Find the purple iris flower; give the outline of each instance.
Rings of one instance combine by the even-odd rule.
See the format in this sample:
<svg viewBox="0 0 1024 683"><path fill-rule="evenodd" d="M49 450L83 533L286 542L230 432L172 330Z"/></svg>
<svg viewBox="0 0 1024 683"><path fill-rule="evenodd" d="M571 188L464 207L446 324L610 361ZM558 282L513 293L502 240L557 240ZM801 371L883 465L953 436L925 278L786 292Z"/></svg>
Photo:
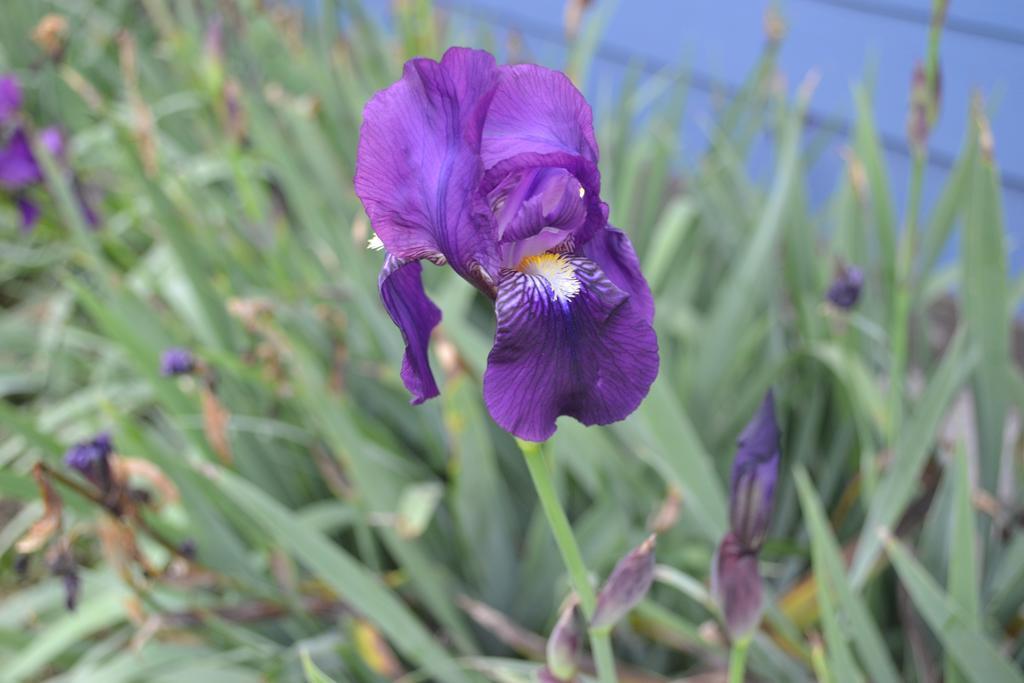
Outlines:
<svg viewBox="0 0 1024 683"><path fill-rule="evenodd" d="M45 173L33 150L29 130L20 119L20 110L22 99L20 84L14 75L0 76L0 189L10 194L14 199L22 219L22 230L30 230L39 218L40 212L36 201L28 195L31 188L44 182ZM66 138L58 127L51 126L34 133L35 144L46 150L49 155L66 167ZM76 176L72 176L74 190L88 225L95 228L99 222L99 217L88 201L82 184Z"/></svg>
<svg viewBox="0 0 1024 683"><path fill-rule="evenodd" d="M834 305L843 310L848 310L855 306L860 297L864 282L863 272L855 266L849 265L840 265L834 278L827 292L827 299Z"/></svg>
<svg viewBox="0 0 1024 683"><path fill-rule="evenodd" d="M530 64L499 66L488 52L452 47L439 62L420 58L406 63L401 80L375 95L366 105L358 150L355 186L387 255L378 280L383 303L407 343L401 375L416 404L439 394L426 354L430 333L442 314L423 292L420 260L449 266L495 302L497 327L483 380L486 404L497 423L519 438L541 441L555 433L557 416L570 415L585 424L605 424L625 418L641 403L658 371L658 345L652 325L653 299L627 235L607 223L608 207L600 199L599 155L589 105L564 74Z"/></svg>
<svg viewBox="0 0 1024 683"><path fill-rule="evenodd" d="M722 608L729 631L735 636L748 632L758 623L762 607L762 591L757 559L770 523L780 459L780 434L775 414L773 392L769 390L756 414L741 433L732 470L730 489L729 530L716 551L712 569L712 588Z"/></svg>
<svg viewBox="0 0 1024 683"><path fill-rule="evenodd" d="M191 352L187 349L178 347L172 347L165 350L161 356L160 366L162 375L167 376L173 376L189 374L195 369L195 359Z"/></svg>

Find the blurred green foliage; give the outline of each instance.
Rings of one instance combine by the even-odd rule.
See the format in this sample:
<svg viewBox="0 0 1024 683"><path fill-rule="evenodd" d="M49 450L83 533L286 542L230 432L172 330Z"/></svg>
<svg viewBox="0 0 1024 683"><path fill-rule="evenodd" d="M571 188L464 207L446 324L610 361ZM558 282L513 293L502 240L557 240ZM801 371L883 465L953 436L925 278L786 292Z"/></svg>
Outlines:
<svg viewBox="0 0 1024 683"><path fill-rule="evenodd" d="M486 303L448 271L429 269L427 287L445 314L435 346L442 398L412 408L398 377L402 339L377 301L379 254L365 249L371 230L351 187L362 104L414 54L438 55L453 38L425 0L396 1L395 36L373 24L355 0L324 0L319 17L249 0L13 0L0 20L0 69L23 79L31 118L39 126L58 123L71 135L71 165L100 196L101 230L87 228L67 181L51 164L43 222L32 234L19 233L13 203L0 203L0 681L384 681L530 681L568 584L515 442L492 423L481 401L480 377L494 326ZM625 682L681 677L723 667L724 647L704 585L713 548L726 528L727 474L735 438L770 384L776 388L784 431L784 457L773 527L762 558L772 606L751 651L750 671L767 681L964 680L1023 681L1024 534L1020 527L1020 442L1004 441L1024 408L1024 378L1009 354L1010 325L1024 292L1007 274L997 170L981 104L939 201L925 214L912 186L909 207L896 207L870 112L870 90L855 89L858 122L830 202L811 207L804 184L816 147L804 144L802 115L813 86L791 100L772 84L779 44L770 40L742 92L723 102L703 158L691 169L676 162L686 89L686 70L628 79L609 109L597 111L606 197L615 223L631 234L655 293L663 370L648 399L632 417L611 427L586 429L567 419L546 447L556 462L557 483L590 569L601 577L655 526L660 532L656 588L614 636ZM83 569L80 605L68 613L60 579L50 575L45 549L18 575L15 545L44 511L31 472L39 461L59 476L67 445L110 428L120 456L148 462L163 476L140 481L159 503L117 520L72 486L52 480L63 502L63 527L48 543L67 543ZM858 264L868 276L862 302L849 314L828 307L823 298L838 262ZM170 345L191 347L203 364L203 377L166 378L159 375L159 354ZM599 9L579 34L565 68L579 81L587 75L603 17ZM766 187L752 179L744 162L756 140L769 139L777 166ZM39 20L52 11L68 21L56 60L31 38ZM937 267L937 254L955 230L963 245L961 262ZM213 38L214 16L222 23L222 50ZM174 549L194 541L195 560Z"/></svg>

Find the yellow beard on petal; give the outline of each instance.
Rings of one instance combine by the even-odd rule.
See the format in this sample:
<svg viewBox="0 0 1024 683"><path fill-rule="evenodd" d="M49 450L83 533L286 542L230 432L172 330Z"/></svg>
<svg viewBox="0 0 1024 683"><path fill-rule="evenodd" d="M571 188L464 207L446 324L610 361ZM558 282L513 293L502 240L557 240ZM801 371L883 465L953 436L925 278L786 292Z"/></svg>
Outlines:
<svg viewBox="0 0 1024 683"><path fill-rule="evenodd" d="M524 274L543 278L548 284L555 297L564 302L572 300L578 293L580 289L580 283L576 276L575 268L571 262L563 255L551 253L542 253L523 258L515 269Z"/></svg>

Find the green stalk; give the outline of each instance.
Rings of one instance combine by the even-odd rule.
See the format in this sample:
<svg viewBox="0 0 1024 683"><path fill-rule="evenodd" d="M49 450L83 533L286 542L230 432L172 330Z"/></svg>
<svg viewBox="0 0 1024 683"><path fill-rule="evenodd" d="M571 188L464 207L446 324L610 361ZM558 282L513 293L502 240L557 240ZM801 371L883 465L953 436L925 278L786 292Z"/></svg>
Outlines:
<svg viewBox="0 0 1024 683"><path fill-rule="evenodd" d="M555 540L584 615L589 623L596 609L596 595L590 583L588 573L570 524L560 503L551 475L551 468L546 460L541 444L516 440L525 459L542 508ZM589 629L589 637L599 682L604 683L617 683L615 663L610 640L610 629Z"/></svg>
<svg viewBox="0 0 1024 683"><path fill-rule="evenodd" d="M927 142L913 146L913 164L904 231L900 242L895 283L891 343L889 414L890 418L889 429L890 441L894 440L901 429L903 388L907 365L909 316L911 307L912 268L919 217L924 168L927 157ZM938 55L942 24L942 8L947 0L933 0L933 15L929 35L927 59L925 64L927 108L927 117L929 129L933 126L937 113L938 103L933 95L938 75Z"/></svg>
<svg viewBox="0 0 1024 683"><path fill-rule="evenodd" d="M745 679L745 673L747 656L752 637L748 635L741 638L734 643L730 652L728 675L728 683L742 683Z"/></svg>

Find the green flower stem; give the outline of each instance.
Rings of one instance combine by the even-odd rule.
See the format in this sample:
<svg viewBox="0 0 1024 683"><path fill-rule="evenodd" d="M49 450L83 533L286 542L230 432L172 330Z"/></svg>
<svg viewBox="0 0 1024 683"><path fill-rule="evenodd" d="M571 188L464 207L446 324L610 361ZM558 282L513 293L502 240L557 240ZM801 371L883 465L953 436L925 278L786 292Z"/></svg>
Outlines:
<svg viewBox="0 0 1024 683"><path fill-rule="evenodd" d="M728 676L728 683L742 683L745 679L745 673L748 650L751 642L751 636L747 635L734 642L730 654Z"/></svg>
<svg viewBox="0 0 1024 683"><path fill-rule="evenodd" d="M588 573L570 524L560 503L551 475L551 469L545 457L541 444L517 440L527 464L536 491L549 526L554 537L585 617L590 622L596 607L596 595L590 583ZM589 636L599 682L604 683L618 683L610 637L610 629L590 629Z"/></svg>

